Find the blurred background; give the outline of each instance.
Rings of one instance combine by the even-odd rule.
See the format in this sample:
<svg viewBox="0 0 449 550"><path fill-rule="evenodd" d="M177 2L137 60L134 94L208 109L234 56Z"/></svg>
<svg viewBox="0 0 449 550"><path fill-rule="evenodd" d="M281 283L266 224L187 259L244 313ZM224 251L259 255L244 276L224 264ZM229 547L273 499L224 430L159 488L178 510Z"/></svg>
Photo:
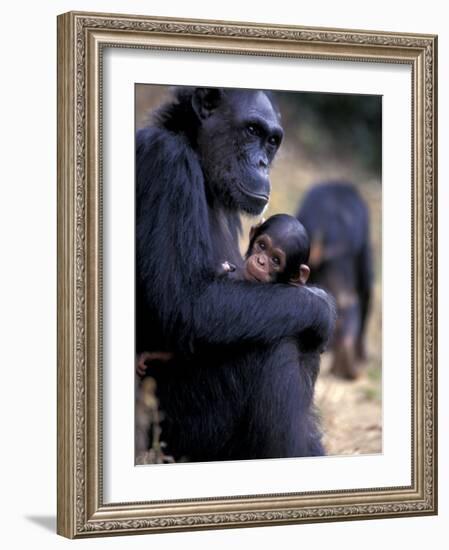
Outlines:
<svg viewBox="0 0 449 550"><path fill-rule="evenodd" d="M381 264L382 190L381 183L382 163L382 105L380 96L371 96L301 92L272 92L280 111L284 133L284 140L271 170L272 193L265 218L277 213L296 215L307 193L323 182L345 182L350 184L369 212L369 243L372 253L372 297L366 325L366 358L360 362L353 353L349 360L356 370L356 376L346 377L334 367L340 345L337 341L334 349L322 355L320 374L317 381L315 402L322 421L327 455L368 454L382 452L382 358ZM170 87L141 84L136 86L136 129L148 124L153 110L170 97ZM250 226L259 220L243 219L244 229L241 240L242 253L247 248ZM333 204L336 217L343 209L338 204ZM338 287L338 273L330 283ZM344 274L340 274L340 279L349 278ZM354 227L353 232L358 234L359 228ZM317 217L324 216L317 211Z"/></svg>

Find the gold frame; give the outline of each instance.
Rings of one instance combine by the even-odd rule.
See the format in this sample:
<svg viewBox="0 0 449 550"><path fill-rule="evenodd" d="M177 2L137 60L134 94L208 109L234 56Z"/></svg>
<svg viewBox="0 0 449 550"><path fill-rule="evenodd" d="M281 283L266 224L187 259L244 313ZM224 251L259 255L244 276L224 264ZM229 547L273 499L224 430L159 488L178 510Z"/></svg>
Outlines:
<svg viewBox="0 0 449 550"><path fill-rule="evenodd" d="M330 29L103 14L69 12L58 17L58 507L57 532L72 539L90 536L268 525L437 514L436 368L437 338L436 131L437 81L437 36L428 35ZM412 379L412 485L404 487L383 488L275 495L131 503L104 504L102 497L102 323L101 313L102 279L102 187L101 131L102 49L107 46L296 57L409 64L412 69Z"/></svg>

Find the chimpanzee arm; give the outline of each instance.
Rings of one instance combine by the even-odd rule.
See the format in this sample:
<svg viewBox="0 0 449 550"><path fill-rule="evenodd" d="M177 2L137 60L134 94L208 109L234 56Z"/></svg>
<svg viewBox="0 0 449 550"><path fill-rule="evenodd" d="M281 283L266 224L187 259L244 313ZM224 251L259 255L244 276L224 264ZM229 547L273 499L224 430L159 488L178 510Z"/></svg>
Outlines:
<svg viewBox="0 0 449 550"><path fill-rule="evenodd" d="M318 345L328 339L334 321L332 300L324 295L316 295L305 287L296 288L286 285L266 285L241 281L234 281L215 276L207 205L202 171L196 155L181 137L160 129L150 128L138 133L136 166L137 186L136 236L137 274L138 284L143 290L152 318L156 318L166 339L174 349L191 349L197 345L264 343L275 342L286 336L296 336L307 329L308 339L312 334Z"/></svg>
<svg viewBox="0 0 449 550"><path fill-rule="evenodd" d="M193 325L194 337L199 343L218 344L251 343L273 343L284 337L306 334L310 349L324 346L330 336L335 319L335 310L332 298L326 293L314 294L308 286L294 287L288 285L255 283L225 279L212 281L196 299L193 308Z"/></svg>

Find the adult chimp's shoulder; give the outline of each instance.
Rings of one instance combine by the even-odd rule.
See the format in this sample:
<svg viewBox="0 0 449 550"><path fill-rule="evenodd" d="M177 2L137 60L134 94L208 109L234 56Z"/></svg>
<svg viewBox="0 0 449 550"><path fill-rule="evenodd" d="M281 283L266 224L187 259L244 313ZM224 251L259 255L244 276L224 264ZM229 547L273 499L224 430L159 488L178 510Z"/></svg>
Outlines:
<svg viewBox="0 0 449 550"><path fill-rule="evenodd" d="M192 185L202 188L201 184L203 177L202 171L196 154L192 148L188 138L184 133L174 132L166 128L154 124L139 130L136 135L136 166L137 200L139 204L139 193L146 193L151 185L157 182L157 187L161 190L176 189L177 192L188 191Z"/></svg>

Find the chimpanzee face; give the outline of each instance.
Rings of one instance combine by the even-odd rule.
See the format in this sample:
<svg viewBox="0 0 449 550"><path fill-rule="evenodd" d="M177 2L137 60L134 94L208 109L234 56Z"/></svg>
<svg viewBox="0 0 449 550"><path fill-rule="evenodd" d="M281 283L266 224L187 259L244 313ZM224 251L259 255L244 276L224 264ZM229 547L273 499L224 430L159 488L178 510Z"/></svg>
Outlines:
<svg viewBox="0 0 449 550"><path fill-rule="evenodd" d="M250 241L248 250L245 256L246 260L244 277L250 281L287 283L295 285L305 285L311 271L306 263L309 255L309 238L305 229L297 219L287 214L277 214L252 227L250 231Z"/></svg>
<svg viewBox="0 0 449 550"><path fill-rule="evenodd" d="M239 90L206 89L200 88L195 91L192 100L193 107L201 123L198 133L198 151L209 192L228 207L252 214L260 214L268 203L271 189L269 177L269 169L282 140L283 134L278 115L267 95L263 91Z"/></svg>
<svg viewBox="0 0 449 550"><path fill-rule="evenodd" d="M276 281L281 273L283 273L286 267L286 255L284 251L272 241L271 237L267 234L260 234L255 239L248 255L245 267L245 278L248 280L267 283Z"/></svg>

